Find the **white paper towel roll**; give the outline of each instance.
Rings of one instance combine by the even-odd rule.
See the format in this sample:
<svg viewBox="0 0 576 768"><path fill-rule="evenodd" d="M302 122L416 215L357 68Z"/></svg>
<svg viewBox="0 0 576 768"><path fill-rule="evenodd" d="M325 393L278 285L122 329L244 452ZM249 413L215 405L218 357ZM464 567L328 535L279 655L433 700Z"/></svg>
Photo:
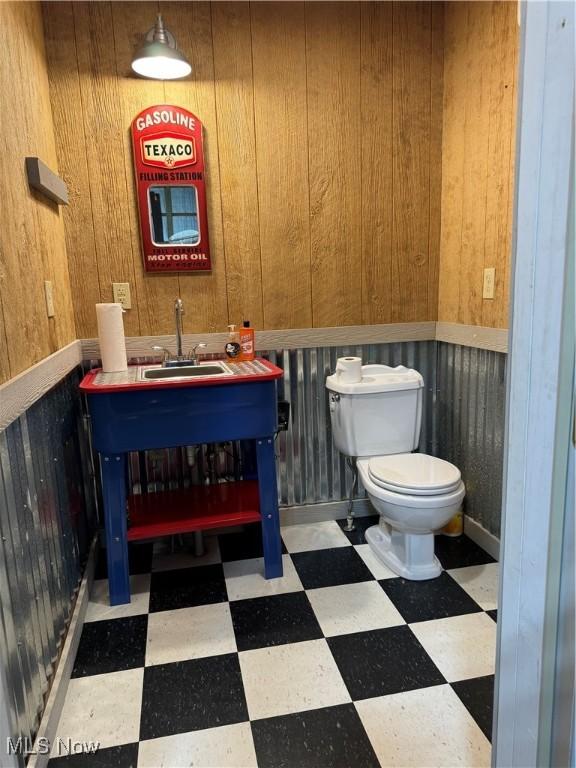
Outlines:
<svg viewBox="0 0 576 768"><path fill-rule="evenodd" d="M359 357L343 357L337 359L336 370L337 379L343 383L356 383L361 381L362 377L362 359Z"/></svg>
<svg viewBox="0 0 576 768"><path fill-rule="evenodd" d="M99 341L103 372L115 372L127 370L127 359L122 312L122 305L118 303L98 303L96 307Z"/></svg>

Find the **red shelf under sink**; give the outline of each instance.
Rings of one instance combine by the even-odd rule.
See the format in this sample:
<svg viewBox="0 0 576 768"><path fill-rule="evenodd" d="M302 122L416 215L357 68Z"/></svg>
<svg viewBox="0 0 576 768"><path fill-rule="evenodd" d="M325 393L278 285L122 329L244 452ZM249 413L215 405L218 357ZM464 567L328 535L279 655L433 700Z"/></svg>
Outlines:
<svg viewBox="0 0 576 768"><path fill-rule="evenodd" d="M129 496L128 502L129 517L128 540L132 541L208 529L232 526L260 521L258 485L257 481L242 481L236 482L199 486L193 486L188 489Z"/></svg>

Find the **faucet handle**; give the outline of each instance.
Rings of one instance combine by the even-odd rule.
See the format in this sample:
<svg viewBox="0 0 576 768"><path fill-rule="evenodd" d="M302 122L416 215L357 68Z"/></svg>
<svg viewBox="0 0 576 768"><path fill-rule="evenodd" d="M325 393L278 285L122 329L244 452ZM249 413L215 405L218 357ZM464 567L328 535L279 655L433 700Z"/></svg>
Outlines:
<svg viewBox="0 0 576 768"><path fill-rule="evenodd" d="M197 350L199 349L203 349L207 347L207 343L202 342L193 346L190 358L194 360L197 360Z"/></svg>
<svg viewBox="0 0 576 768"><path fill-rule="evenodd" d="M166 348L162 346L155 345L151 348L156 351L162 351L164 354L164 359L165 361L169 359L172 355L172 352Z"/></svg>

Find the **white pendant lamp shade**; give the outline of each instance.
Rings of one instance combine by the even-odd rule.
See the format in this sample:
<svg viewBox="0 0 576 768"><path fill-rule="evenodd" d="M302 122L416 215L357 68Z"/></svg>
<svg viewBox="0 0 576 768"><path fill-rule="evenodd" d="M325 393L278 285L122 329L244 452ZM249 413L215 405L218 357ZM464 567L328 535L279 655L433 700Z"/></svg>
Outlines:
<svg viewBox="0 0 576 768"><path fill-rule="evenodd" d="M182 78L190 74L191 66L187 59L177 48L174 38L165 28L161 17L159 14L155 26L146 36L146 41L136 53L132 62L132 70L137 74L145 78L167 80Z"/></svg>

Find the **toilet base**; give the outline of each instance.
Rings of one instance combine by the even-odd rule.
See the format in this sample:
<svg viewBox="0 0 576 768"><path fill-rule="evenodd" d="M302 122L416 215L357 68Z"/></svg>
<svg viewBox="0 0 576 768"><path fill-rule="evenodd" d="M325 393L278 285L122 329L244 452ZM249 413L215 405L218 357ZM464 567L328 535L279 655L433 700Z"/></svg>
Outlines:
<svg viewBox="0 0 576 768"><path fill-rule="evenodd" d="M387 566L395 573L408 580L428 580L438 577L442 571L442 567L434 552L434 534L408 534L394 530L381 519L380 524L368 528L365 533L365 538L371 549L380 561Z"/></svg>

